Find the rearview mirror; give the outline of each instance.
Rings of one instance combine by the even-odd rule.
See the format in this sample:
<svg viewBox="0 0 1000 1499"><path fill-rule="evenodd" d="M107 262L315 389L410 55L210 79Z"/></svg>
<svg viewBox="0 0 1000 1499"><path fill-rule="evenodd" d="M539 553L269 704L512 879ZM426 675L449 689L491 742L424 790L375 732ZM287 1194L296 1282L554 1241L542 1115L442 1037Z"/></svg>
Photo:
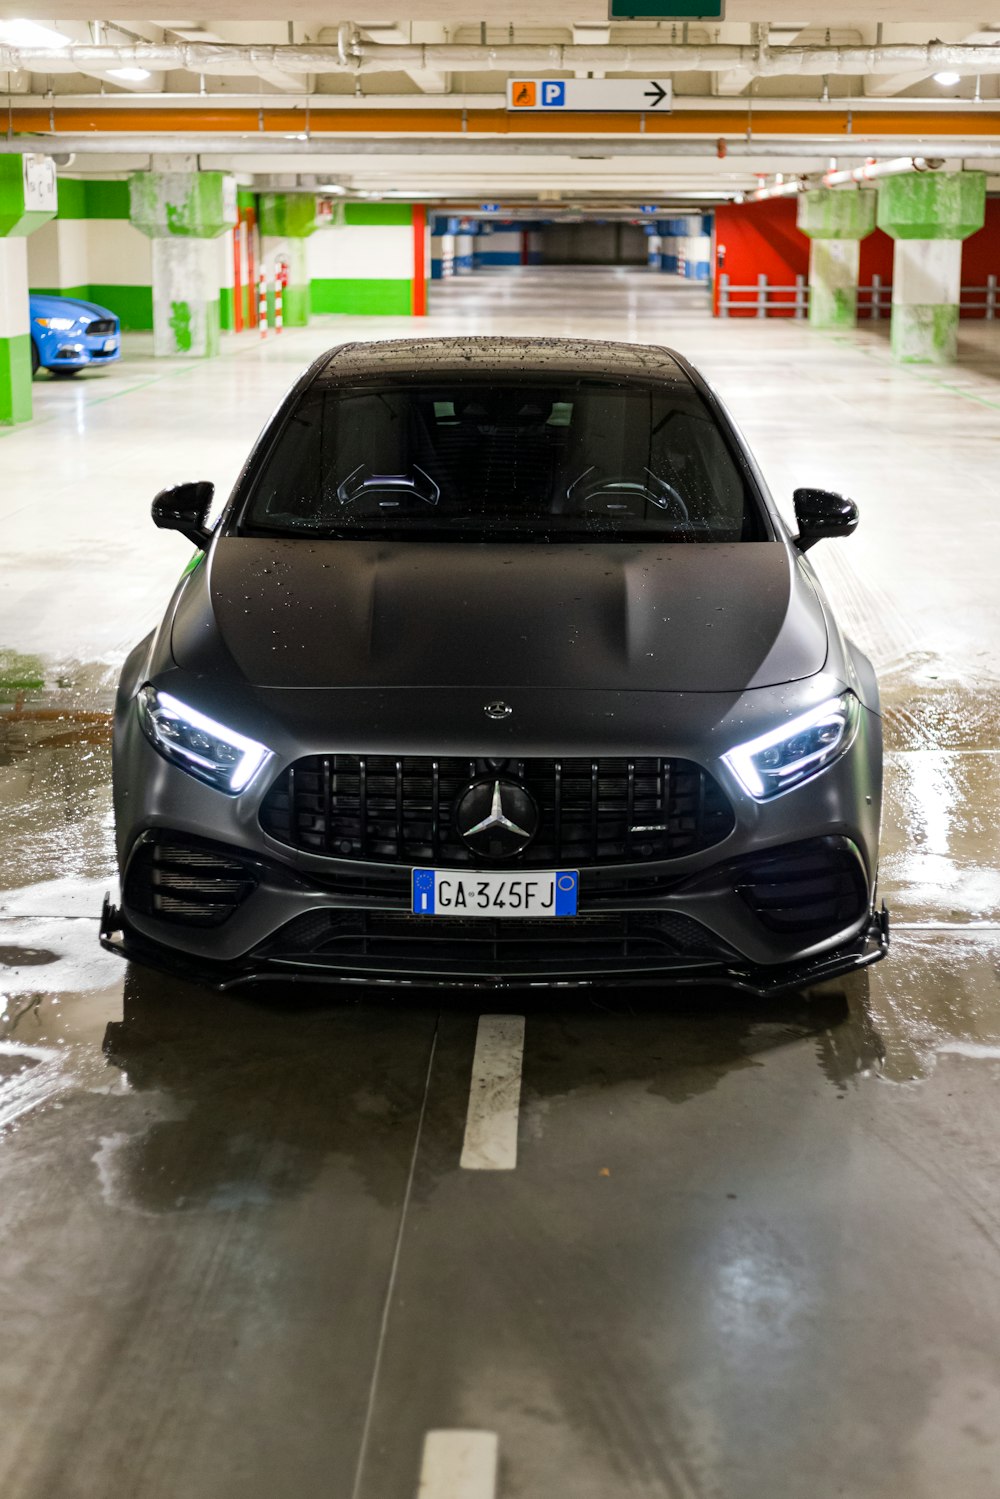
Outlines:
<svg viewBox="0 0 1000 1499"><path fill-rule="evenodd" d="M793 495L794 510L799 531L794 544L803 552L820 540L833 537L847 537L853 533L859 523L859 509L854 501L836 493L812 488L798 488Z"/></svg>
<svg viewBox="0 0 1000 1499"><path fill-rule="evenodd" d="M207 519L214 494L214 483L207 481L194 481L173 486L160 491L153 500L151 510L153 522L159 528L177 530L199 548L204 548L211 538L211 532L207 525Z"/></svg>

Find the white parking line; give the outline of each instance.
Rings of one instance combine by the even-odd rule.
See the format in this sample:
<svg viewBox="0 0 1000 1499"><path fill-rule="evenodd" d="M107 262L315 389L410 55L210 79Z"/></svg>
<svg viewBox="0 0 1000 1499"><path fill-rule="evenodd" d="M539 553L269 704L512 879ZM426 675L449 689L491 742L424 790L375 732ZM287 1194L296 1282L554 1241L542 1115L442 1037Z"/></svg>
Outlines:
<svg viewBox="0 0 1000 1499"><path fill-rule="evenodd" d="M495 1433L471 1430L437 1430L426 1433L417 1499L494 1499L497 1479L498 1439Z"/></svg>
<svg viewBox="0 0 1000 1499"><path fill-rule="evenodd" d="M473 1170L511 1170L517 1165L518 1112L520 1100L525 1021L522 1015L483 1015L479 1019L461 1164L462 1168Z"/></svg>

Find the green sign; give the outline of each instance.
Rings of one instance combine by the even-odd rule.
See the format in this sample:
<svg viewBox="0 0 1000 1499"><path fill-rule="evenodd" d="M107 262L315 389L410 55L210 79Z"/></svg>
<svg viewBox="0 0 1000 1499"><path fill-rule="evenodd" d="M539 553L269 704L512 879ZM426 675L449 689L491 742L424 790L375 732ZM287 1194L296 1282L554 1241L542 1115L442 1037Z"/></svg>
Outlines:
<svg viewBox="0 0 1000 1499"><path fill-rule="evenodd" d="M655 19L660 20L723 20L725 12L725 0L690 0L610 0L609 20Z"/></svg>

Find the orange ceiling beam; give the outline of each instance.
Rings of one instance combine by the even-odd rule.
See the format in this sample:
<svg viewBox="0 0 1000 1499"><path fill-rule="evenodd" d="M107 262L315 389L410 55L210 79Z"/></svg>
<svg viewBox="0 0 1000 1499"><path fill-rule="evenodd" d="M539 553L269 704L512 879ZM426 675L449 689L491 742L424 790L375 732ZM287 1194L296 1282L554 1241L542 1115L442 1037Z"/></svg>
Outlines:
<svg viewBox="0 0 1000 1499"><path fill-rule="evenodd" d="M584 135L711 136L743 138L750 118L754 136L767 137L814 135L853 137L886 136L1000 136L1000 113L907 111L830 109L821 114L807 109L780 111L757 108L750 117L745 110L682 110L670 115L581 113L544 115L493 109L441 108L418 109L309 109L309 134L488 135L513 136ZM67 133L299 133L308 118L304 109L128 107L109 109L55 106L51 109L13 108L9 119L14 132Z"/></svg>

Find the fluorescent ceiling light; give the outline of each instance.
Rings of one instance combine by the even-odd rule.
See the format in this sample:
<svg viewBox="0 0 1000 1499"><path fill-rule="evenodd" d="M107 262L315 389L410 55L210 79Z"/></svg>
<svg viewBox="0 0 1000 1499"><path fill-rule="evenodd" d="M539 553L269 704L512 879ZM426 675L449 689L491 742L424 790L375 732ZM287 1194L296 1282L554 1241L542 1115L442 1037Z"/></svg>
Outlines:
<svg viewBox="0 0 1000 1499"><path fill-rule="evenodd" d="M125 81L139 82L151 78L151 73L144 68L133 66L127 66L110 70L107 76Z"/></svg>
<svg viewBox="0 0 1000 1499"><path fill-rule="evenodd" d="M941 71L933 75L934 81L940 85L946 87L954 86L960 82L960 74L952 71Z"/></svg>
<svg viewBox="0 0 1000 1499"><path fill-rule="evenodd" d="M33 21L25 19L0 20L0 42L15 46L41 46L65 48L70 45L69 38L58 32Z"/></svg>

